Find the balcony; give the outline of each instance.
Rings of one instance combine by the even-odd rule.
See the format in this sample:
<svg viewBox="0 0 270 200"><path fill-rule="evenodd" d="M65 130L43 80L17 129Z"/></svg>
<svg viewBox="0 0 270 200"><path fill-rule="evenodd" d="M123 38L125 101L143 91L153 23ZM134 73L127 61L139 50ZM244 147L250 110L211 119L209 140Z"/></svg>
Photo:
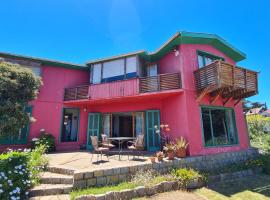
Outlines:
<svg viewBox="0 0 270 200"><path fill-rule="evenodd" d="M221 96L223 98L228 99L232 98L240 101L242 98L246 98L254 95L258 93L258 77L257 72L249 70L244 68L238 67L222 61L216 61L212 63L199 69L194 72L195 80L195 85L197 92L198 96L197 100L202 99L204 95L209 94L213 97Z"/></svg>
<svg viewBox="0 0 270 200"><path fill-rule="evenodd" d="M160 74L157 76L136 78L118 81L107 83L96 84L86 85L75 87L65 89L64 101L85 100L92 100L105 99L126 97L135 96L152 92L159 92L171 90L181 89L181 77L180 73L172 73L168 74Z"/></svg>

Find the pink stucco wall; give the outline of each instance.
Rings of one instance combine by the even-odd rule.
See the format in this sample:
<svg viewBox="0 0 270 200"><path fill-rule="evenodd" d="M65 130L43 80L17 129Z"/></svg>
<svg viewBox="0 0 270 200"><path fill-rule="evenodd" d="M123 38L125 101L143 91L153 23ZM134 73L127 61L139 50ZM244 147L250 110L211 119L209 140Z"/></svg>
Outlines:
<svg viewBox="0 0 270 200"><path fill-rule="evenodd" d="M89 75L87 71L76 70L59 67L49 66L41 66L41 74L43 85L41 88L37 99L31 102L32 108L32 115L37 121L30 123L30 130L28 140L30 142L32 138L39 136L40 129L45 129L49 133L55 136L56 140L56 144L59 145L60 123L62 114L63 102L64 88L78 85L87 84L89 79ZM0 151L6 148L11 145L1 145ZM15 147L25 147L25 145L16 145Z"/></svg>
<svg viewBox="0 0 270 200"><path fill-rule="evenodd" d="M196 100L196 94L193 73L198 67L196 50L199 50L208 52L225 58L225 61L234 64L234 61L213 47L208 45L184 44L178 47L179 55L175 56L174 52L170 52L158 61L160 73L164 73L181 72L183 91L171 95L159 97L155 96L151 98L147 97L136 97L130 103L128 100L118 101L103 101L68 104L63 104L63 100L64 88L80 85L88 84L89 80L89 72L49 66L42 66L42 78L44 84L41 89L37 100L30 103L33 105L33 115L36 119L36 122L32 123L30 127L30 131L29 140L38 136L39 130L43 128L48 132L55 136L58 150L69 150L78 149L80 144L86 144L88 116L88 112L99 112L103 113L118 112L145 111L144 110L156 109L160 110L161 118L161 123L168 123L171 129L170 133L174 139L183 136L189 141L189 154L194 155L209 154L228 151L235 151L249 148L249 141L246 124L244 118L241 103L234 107L233 101L229 101L225 106L234 108L236 116L236 121L239 140L239 145L227 147L211 147L205 148L203 145L200 112L200 105L210 105L208 95L198 103ZM63 107L80 107L80 120L78 136L78 142L70 142L60 143L59 138L61 126L62 111ZM213 104L219 106L223 106L222 102L220 99ZM111 84L118 84L119 86L120 82Z"/></svg>
<svg viewBox="0 0 270 200"><path fill-rule="evenodd" d="M172 129L172 133L176 138L182 136L188 139L189 143L189 151L190 155L195 155L217 153L221 152L242 150L249 148L249 139L246 124L243 113L241 103L234 107L234 102L231 100L224 106L234 108L236 117L236 122L239 140L239 145L224 147L211 147L205 148L203 145L200 112L200 105L223 106L221 99L210 105L209 96L207 96L199 102L196 101L196 94L193 73L198 67L197 54L197 50L205 51L224 58L227 63L236 64L233 60L213 47L209 45L183 44L179 47L180 56L175 56L173 51L166 55L159 61L159 65L161 73L173 72L170 70L181 71L183 90L184 88L184 94L180 97L172 97L163 103L164 120L170 124Z"/></svg>

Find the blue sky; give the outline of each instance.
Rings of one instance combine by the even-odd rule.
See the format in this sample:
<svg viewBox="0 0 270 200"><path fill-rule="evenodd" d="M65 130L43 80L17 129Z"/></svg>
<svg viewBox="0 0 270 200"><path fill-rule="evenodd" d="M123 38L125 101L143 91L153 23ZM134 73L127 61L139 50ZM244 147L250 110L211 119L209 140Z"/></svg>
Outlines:
<svg viewBox="0 0 270 200"><path fill-rule="evenodd" d="M247 59L238 63L240 65L260 72L259 79L259 95L249 99L253 101L267 102L270 108L270 49L270 1L258 1L234 0L221 1L207 0L200 1L164 0L66 0L48 0L44 1L38 0L10 0L1 2L1 8L0 17L1 21L0 30L0 51L79 63L84 63L89 60L142 49L151 51L157 48L177 31L182 30L197 32L215 33L222 37L234 46L247 54Z"/></svg>

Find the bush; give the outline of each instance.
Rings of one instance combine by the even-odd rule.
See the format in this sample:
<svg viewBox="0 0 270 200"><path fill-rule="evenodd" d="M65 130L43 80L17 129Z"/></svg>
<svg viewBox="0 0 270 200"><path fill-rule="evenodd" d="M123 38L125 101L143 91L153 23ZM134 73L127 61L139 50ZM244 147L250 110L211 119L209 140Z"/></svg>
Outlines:
<svg viewBox="0 0 270 200"><path fill-rule="evenodd" d="M193 169L189 168L190 169L186 168L182 168L178 169L174 169L172 172L172 173L179 182L179 183L183 185L187 185L190 181L192 181L196 179L199 179L204 180L204 176L202 175L197 171Z"/></svg>
<svg viewBox="0 0 270 200"><path fill-rule="evenodd" d="M249 132L250 134L250 138L253 139L258 136L267 133L266 131L268 126L270 126L270 117L266 117L259 115L251 115L246 117L248 125Z"/></svg>
<svg viewBox="0 0 270 200"><path fill-rule="evenodd" d="M30 187L38 182L38 174L47 163L46 159L43 157L42 153L44 153L44 146L40 146L40 147L32 151L26 150L22 152L16 151L11 151L1 154L0 155L0 199L27 199L28 194L28 190Z"/></svg>
<svg viewBox="0 0 270 200"><path fill-rule="evenodd" d="M270 175L270 154L262 154L258 157L257 162L258 162L260 167L262 167L263 171L264 173L265 171L265 173Z"/></svg>
<svg viewBox="0 0 270 200"><path fill-rule="evenodd" d="M32 182L34 185L39 183L39 176L38 174L45 169L45 168L48 164L48 158L44 156L44 155L46 149L44 145L40 145L31 151L28 161L28 167L31 173L31 178Z"/></svg>
<svg viewBox="0 0 270 200"><path fill-rule="evenodd" d="M31 185L30 172L27 165L28 157L27 153L25 152L7 152L9 153L1 154L0 157L0 199L15 199L18 197L25 199L28 195L27 191L30 187Z"/></svg>
<svg viewBox="0 0 270 200"><path fill-rule="evenodd" d="M47 153L55 151L55 139L53 135L43 132L43 134L42 132L39 138L33 138L31 142L31 148L34 149L39 146L44 145L45 147L45 153Z"/></svg>
<svg viewBox="0 0 270 200"><path fill-rule="evenodd" d="M163 181L168 181L175 180L175 178L170 174L161 175L160 173L154 170L146 170L148 171L138 170L135 175L132 176L131 183L133 183L135 185L146 186L146 187L154 185Z"/></svg>

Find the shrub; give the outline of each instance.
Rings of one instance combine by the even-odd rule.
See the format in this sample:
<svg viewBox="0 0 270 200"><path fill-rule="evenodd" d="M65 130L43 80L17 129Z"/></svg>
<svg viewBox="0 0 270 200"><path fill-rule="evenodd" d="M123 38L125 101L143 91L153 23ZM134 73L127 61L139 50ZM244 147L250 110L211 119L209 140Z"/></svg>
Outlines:
<svg viewBox="0 0 270 200"><path fill-rule="evenodd" d="M156 171L152 170L142 171L144 170L138 170L136 174L132 176L131 182L132 182L138 185L142 185L144 186L148 184L155 178L158 174Z"/></svg>
<svg viewBox="0 0 270 200"><path fill-rule="evenodd" d="M40 146L39 148L35 149L31 152L28 150L24 150L23 152L15 151L11 151L1 154L0 155L0 199L27 199L28 191L30 187L38 182L38 174L47 163L46 159L44 158L42 154L44 151L44 146Z"/></svg>
<svg viewBox="0 0 270 200"><path fill-rule="evenodd" d="M39 178L38 174L45 169L45 168L48 164L48 158L45 156L44 155L46 149L44 145L40 145L31 151L28 161L28 167L31 173L31 178L32 182L34 185L38 183L39 183Z"/></svg>
<svg viewBox="0 0 270 200"><path fill-rule="evenodd" d="M28 156L26 152L7 152L9 153L1 154L0 157L0 199L16 199L17 197L22 198L26 198L28 194L27 191L30 187L31 185L30 172L27 165Z"/></svg>
<svg viewBox="0 0 270 200"><path fill-rule="evenodd" d="M180 184L185 185L191 181L195 179L204 179L204 177L197 171L193 169L189 168L179 168L181 169L176 169L172 170L172 173L177 180L178 180Z"/></svg>
<svg viewBox="0 0 270 200"><path fill-rule="evenodd" d="M55 139L53 135L43 132L42 132L39 138L33 138L31 142L31 148L34 149L39 146L44 145L45 147L45 153L51 152L55 151Z"/></svg>
<svg viewBox="0 0 270 200"><path fill-rule="evenodd" d="M266 133L266 130L267 126L270 126L270 117L264 117L260 115L249 115L251 116L247 116L246 120L247 119L249 131L251 139L253 139L258 136Z"/></svg>
<svg viewBox="0 0 270 200"><path fill-rule="evenodd" d="M259 167L262 167L264 173L265 172L266 174L270 174L270 154L261 154L256 161L257 162Z"/></svg>
<svg viewBox="0 0 270 200"><path fill-rule="evenodd" d="M173 176L170 174L161 175L161 174L154 170L146 170L148 171L139 170L136 174L132 176L131 183L133 183L135 185L145 186L148 187L154 185L163 181L166 181L175 180Z"/></svg>

